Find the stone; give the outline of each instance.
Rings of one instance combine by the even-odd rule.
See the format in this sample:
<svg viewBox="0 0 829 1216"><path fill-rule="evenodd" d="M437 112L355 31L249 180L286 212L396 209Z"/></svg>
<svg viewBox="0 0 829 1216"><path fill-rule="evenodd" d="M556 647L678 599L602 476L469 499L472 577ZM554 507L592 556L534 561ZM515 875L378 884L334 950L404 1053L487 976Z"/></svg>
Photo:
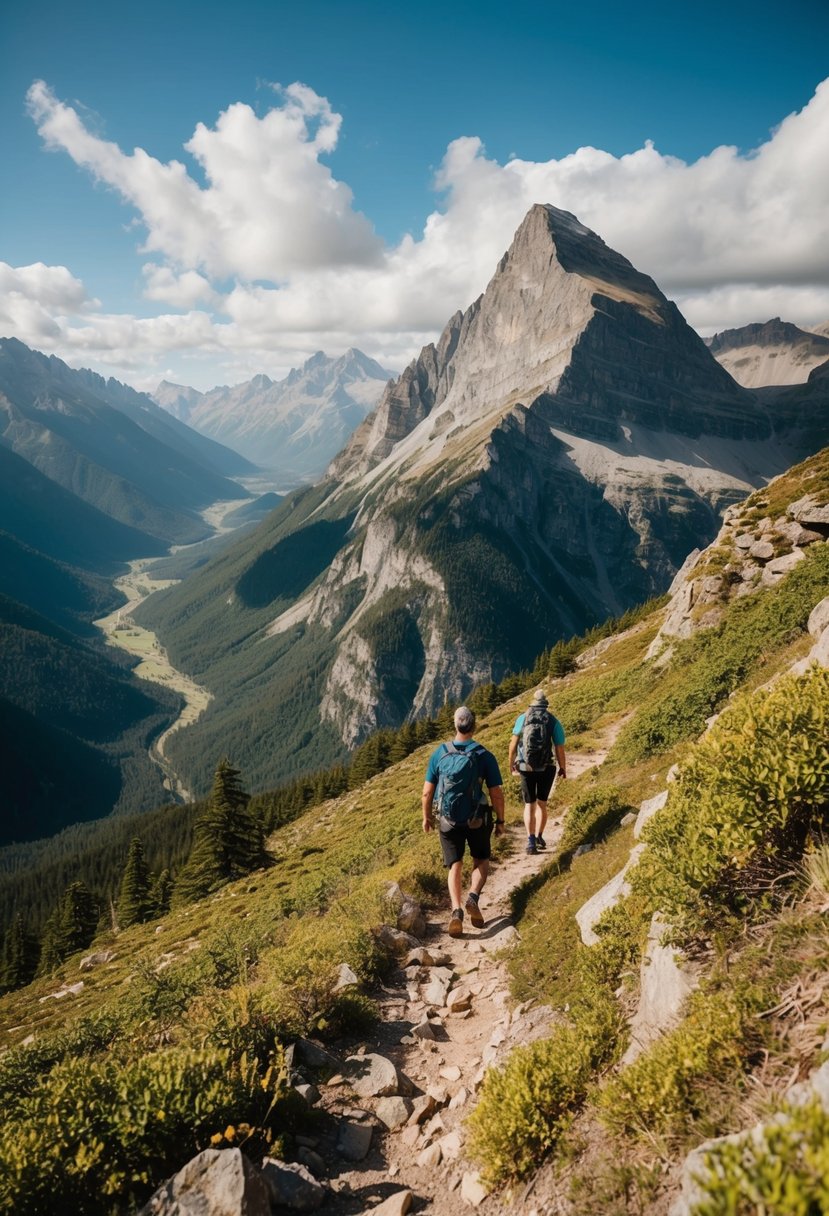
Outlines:
<svg viewBox="0 0 829 1216"><path fill-rule="evenodd" d="M265 1158L262 1164L262 1177L268 1190L271 1204L297 1211L309 1211L317 1209L323 1204L327 1196L327 1189L317 1181L301 1163L286 1163L278 1159Z"/></svg>
<svg viewBox="0 0 829 1216"><path fill-rule="evenodd" d="M442 1157L442 1151L438 1142L425 1147L418 1155L416 1159L417 1165L424 1168L435 1168L440 1165Z"/></svg>
<svg viewBox="0 0 829 1216"><path fill-rule="evenodd" d="M742 533L735 538L734 544L739 550L746 551L750 550L753 544L756 543L753 533Z"/></svg>
<svg viewBox="0 0 829 1216"><path fill-rule="evenodd" d="M812 610L809 616L807 628L809 633L813 639L818 640L829 625L829 595L818 603Z"/></svg>
<svg viewBox="0 0 829 1216"><path fill-rule="evenodd" d="M378 1102L376 1108L376 1114L382 1123L392 1131L408 1123L413 1107L412 1101L400 1096L382 1097Z"/></svg>
<svg viewBox="0 0 829 1216"><path fill-rule="evenodd" d="M362 1097L372 1097L398 1094L400 1087L400 1079L397 1068L391 1060L377 1053L367 1053L362 1056L349 1056L345 1063L345 1073L355 1093Z"/></svg>
<svg viewBox="0 0 829 1216"><path fill-rule="evenodd" d="M339 1125L336 1149L339 1155L350 1161L360 1161L365 1158L370 1148L372 1137L372 1127L367 1125L343 1120Z"/></svg>
<svg viewBox="0 0 829 1216"><path fill-rule="evenodd" d="M627 862L622 870L581 906L575 915L580 931L583 943L588 946L596 943L599 939L594 930L595 925L606 910L614 906L629 894L630 888L626 880L627 873L637 862L645 846L640 843L632 849Z"/></svg>
<svg viewBox="0 0 829 1216"><path fill-rule="evenodd" d="M678 1023L684 1003L696 986L696 977L684 963L682 955L670 945L664 945L663 940L670 929L657 912L652 919L640 968L640 993L638 1006L630 1024L630 1044L622 1060L622 1066L631 1063L659 1037Z"/></svg>
<svg viewBox="0 0 829 1216"><path fill-rule="evenodd" d="M223 1150L207 1149L188 1162L181 1170L160 1186L141 1210L138 1216L204 1216L208 1213L220 1213L224 1216L270 1216L271 1206L268 1187L262 1176L237 1148Z"/></svg>
<svg viewBox="0 0 829 1216"><path fill-rule="evenodd" d="M450 1013L458 1013L470 1008L472 1003L472 995L467 987L460 986L450 991L446 999L446 1005Z"/></svg>
<svg viewBox="0 0 829 1216"><path fill-rule="evenodd" d="M668 795L668 790L663 790L658 794L651 798L646 800L641 803L638 815L636 816L633 834L635 839L639 839L646 823L660 810L665 806Z"/></svg>
<svg viewBox="0 0 829 1216"><path fill-rule="evenodd" d="M79 965L80 971L88 971L97 966L103 965L109 963L117 957L115 950L102 950L90 954L82 958Z"/></svg>
<svg viewBox="0 0 829 1216"><path fill-rule="evenodd" d="M383 924L372 931L376 940L392 953L396 955L404 955L416 948L420 944L417 938L410 934L388 925Z"/></svg>
<svg viewBox="0 0 829 1216"><path fill-rule="evenodd" d="M409 1190L402 1190L393 1194L376 1206L365 1210L362 1216L406 1216L410 1209L413 1201L413 1193Z"/></svg>
<svg viewBox="0 0 829 1216"><path fill-rule="evenodd" d="M468 1090L464 1087L462 1085L449 1101L449 1109L457 1109L463 1106L467 1103L469 1096Z"/></svg>
<svg viewBox="0 0 829 1216"><path fill-rule="evenodd" d="M460 1134L457 1130L453 1130L442 1137L436 1142L440 1147L443 1161L448 1161L455 1160L460 1157L462 1149L462 1139Z"/></svg>
<svg viewBox="0 0 829 1216"><path fill-rule="evenodd" d="M430 1092L414 1099L411 1112L408 1119L409 1125L418 1125L431 1117L437 1108L438 1104L435 1098Z"/></svg>
<svg viewBox="0 0 829 1216"><path fill-rule="evenodd" d="M771 541L767 540L756 540L750 548L749 553L751 557L754 557L756 562L769 562L774 556L774 547Z"/></svg>
<svg viewBox="0 0 829 1216"><path fill-rule="evenodd" d="M789 506L786 512L796 520L808 526L814 526L829 527L829 504L820 505L814 495L807 495Z"/></svg>
<svg viewBox="0 0 829 1216"><path fill-rule="evenodd" d="M806 556L802 549L795 549L790 553L776 558L768 562L763 571L762 579L763 585L772 585L779 580L792 569Z"/></svg>
<svg viewBox="0 0 829 1216"><path fill-rule="evenodd" d="M629 812L624 815L620 821L620 827L626 827L636 823L637 815L633 812Z"/></svg>
<svg viewBox="0 0 829 1216"><path fill-rule="evenodd" d="M360 982L359 978L347 963L341 963L338 969L337 978L333 988L333 992L340 992L355 987L359 986Z"/></svg>
<svg viewBox="0 0 829 1216"><path fill-rule="evenodd" d="M437 960L433 954L425 947L417 947L409 952L404 962L404 967L430 967L436 965Z"/></svg>
<svg viewBox="0 0 829 1216"><path fill-rule="evenodd" d="M426 921L421 907L417 900L403 891L396 882L387 884L387 899L396 912L397 928L418 938L423 937L426 931Z"/></svg>
<svg viewBox="0 0 829 1216"><path fill-rule="evenodd" d="M461 1198L468 1205L477 1208L487 1197L489 1192L483 1184L477 1171L471 1172L464 1172L461 1182Z"/></svg>
<svg viewBox="0 0 829 1216"><path fill-rule="evenodd" d="M325 1162L319 1153L314 1150L314 1148L306 1145L300 1145L297 1150L296 1154L298 1162L309 1170L317 1178L323 1178L327 1172Z"/></svg>
<svg viewBox="0 0 829 1216"><path fill-rule="evenodd" d="M294 1086L295 1091L310 1105L315 1105L320 1099L320 1092L316 1086L310 1083L300 1083Z"/></svg>
<svg viewBox="0 0 829 1216"><path fill-rule="evenodd" d="M573 854L575 859L592 851L593 847L593 843L583 843L576 848Z"/></svg>
<svg viewBox="0 0 829 1216"><path fill-rule="evenodd" d="M808 655L808 659L809 663L816 662L823 667L829 669L829 627L827 627Z"/></svg>
<svg viewBox="0 0 829 1216"><path fill-rule="evenodd" d="M413 1027L411 1034L415 1039L428 1040L433 1040L436 1038L435 1031L432 1025L428 1020L424 1020L423 1022Z"/></svg>
<svg viewBox="0 0 829 1216"><path fill-rule="evenodd" d="M461 1079L461 1070L459 1066L455 1065L449 1065L439 1069L439 1075L444 1079L450 1082L455 1082Z"/></svg>
<svg viewBox="0 0 829 1216"><path fill-rule="evenodd" d="M776 523L776 529L780 535L789 541L793 546L804 547L824 539L820 532L807 528L794 519Z"/></svg>
<svg viewBox="0 0 829 1216"><path fill-rule="evenodd" d="M420 1127L416 1125L412 1125L406 1127L401 1134L401 1140L410 1147L414 1147L421 1139L421 1134Z"/></svg>
<svg viewBox="0 0 829 1216"><path fill-rule="evenodd" d="M311 1040L303 1038L298 1038L293 1045L294 1055L310 1068L317 1070L326 1070L332 1073L339 1073L342 1068L342 1060L334 1055L321 1045Z"/></svg>
<svg viewBox="0 0 829 1216"><path fill-rule="evenodd" d="M451 979L444 979L436 975L432 971L432 978L421 989L421 996L426 1004L439 1008L444 1006L451 983Z"/></svg>

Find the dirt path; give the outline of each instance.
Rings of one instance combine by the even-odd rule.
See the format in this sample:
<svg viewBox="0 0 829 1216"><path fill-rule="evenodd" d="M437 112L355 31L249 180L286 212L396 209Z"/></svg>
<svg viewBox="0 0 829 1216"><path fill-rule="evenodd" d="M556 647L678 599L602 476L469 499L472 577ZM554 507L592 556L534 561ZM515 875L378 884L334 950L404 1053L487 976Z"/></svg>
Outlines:
<svg viewBox="0 0 829 1216"><path fill-rule="evenodd" d="M473 1210L468 1196L474 1165L465 1159L463 1122L474 1104L474 1095L487 1067L502 1060L516 1043L544 1033L549 1024L549 1011L539 1009L537 1026L533 1019L533 1001L510 1009L506 950L519 936L511 917L510 896L514 889L545 865L545 854L526 855L524 829L514 812L507 830L508 854L494 866L480 901L486 925L478 931L466 919L464 937L453 940L446 931L447 912L430 916L424 943L433 965L404 965L380 996L381 1024L364 1050L388 1056L416 1085L418 1090L434 1099L435 1109L421 1124L388 1130L372 1111L377 1101L364 1100L364 1110L347 1090L339 1100L336 1087L327 1090L323 1106L338 1118L375 1125L371 1149L363 1161L349 1169L327 1154L330 1184L335 1193L326 1204L326 1212L361 1213L401 1191L412 1191L412 1211L457 1216ZM464 989L470 1004L456 1011L430 997L429 984L434 977L451 977L448 990ZM573 777L603 762L616 731L612 731L599 751L570 755L567 768ZM519 1216L543 1212L532 1205L531 1186L518 1193L508 1211ZM546 834L549 856L553 853L561 835L553 798ZM481 1200L483 1213L506 1211L501 1196ZM435 1038L415 1038L411 1031L429 1024Z"/></svg>

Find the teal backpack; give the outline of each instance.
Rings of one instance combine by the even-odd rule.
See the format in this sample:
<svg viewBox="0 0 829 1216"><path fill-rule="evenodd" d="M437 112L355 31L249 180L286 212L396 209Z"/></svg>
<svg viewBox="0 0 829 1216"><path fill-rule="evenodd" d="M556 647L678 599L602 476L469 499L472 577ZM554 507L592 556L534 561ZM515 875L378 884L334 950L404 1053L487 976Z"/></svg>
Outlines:
<svg viewBox="0 0 829 1216"><path fill-rule="evenodd" d="M443 752L437 763L438 778L436 803L440 818L441 830L448 831L457 826L476 828L482 825L481 809L483 778L479 758L486 750L480 745L460 751L453 743L444 743Z"/></svg>

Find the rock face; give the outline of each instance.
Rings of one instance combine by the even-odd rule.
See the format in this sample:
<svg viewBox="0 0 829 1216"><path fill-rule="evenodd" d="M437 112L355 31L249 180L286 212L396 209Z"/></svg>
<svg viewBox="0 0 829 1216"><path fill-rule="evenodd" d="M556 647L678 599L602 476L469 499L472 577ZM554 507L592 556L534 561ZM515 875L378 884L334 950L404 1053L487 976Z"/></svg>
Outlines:
<svg viewBox="0 0 829 1216"><path fill-rule="evenodd" d="M235 387L220 386L205 393L163 381L152 396L156 402L203 434L222 441L262 467L271 469L294 481L318 476L377 402L391 374L359 350L352 349L336 359L317 351L301 368L292 370L284 380L273 381L263 373Z"/></svg>
<svg viewBox="0 0 829 1216"><path fill-rule="evenodd" d="M158 1189L141 1211L140 1216L270 1216L270 1206L268 1189L260 1174L238 1149L219 1150L207 1149L193 1159L168 1181Z"/></svg>
<svg viewBox="0 0 829 1216"><path fill-rule="evenodd" d="M707 342L709 348L719 363L743 386L751 389L771 385L787 385L805 382L814 368L829 360L829 336L803 330L790 323L775 318L763 324L756 323L718 333Z"/></svg>
<svg viewBox="0 0 829 1216"><path fill-rule="evenodd" d="M350 748L378 728L398 725L464 697L471 687L527 666L557 636L567 636L666 589L689 552L714 538L724 509L810 451L817 434L829 439L829 409L810 406L808 436L803 432L800 399L783 402L780 413L734 382L653 282L566 212L539 204L530 210L482 297L450 319L437 344L429 344L385 393L312 493L282 504L269 535L261 529L249 546L251 568L271 562L273 612L268 625L238 622L238 636L270 660L269 679L294 668L303 644L319 677L314 704L320 711L319 739L335 734ZM197 576L167 600L194 635L207 636L208 597L236 606L246 578L210 589ZM305 561L318 545L322 556L308 578L296 579L292 545ZM340 540L322 552L323 529ZM238 569L245 561L238 550L225 564ZM207 731L208 718L191 731Z"/></svg>

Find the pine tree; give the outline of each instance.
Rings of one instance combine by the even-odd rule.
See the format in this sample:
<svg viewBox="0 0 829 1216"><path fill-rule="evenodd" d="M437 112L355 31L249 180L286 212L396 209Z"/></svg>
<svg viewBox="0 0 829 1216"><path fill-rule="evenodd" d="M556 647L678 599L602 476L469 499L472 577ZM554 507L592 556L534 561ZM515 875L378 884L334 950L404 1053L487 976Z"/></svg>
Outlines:
<svg viewBox="0 0 829 1216"><path fill-rule="evenodd" d="M134 836L130 844L129 851L120 887L117 905L117 917L119 928L124 929L136 923L143 923L153 915L153 906L150 897L150 877L142 843L139 837Z"/></svg>
<svg viewBox="0 0 829 1216"><path fill-rule="evenodd" d="M57 940L58 934L58 924L60 917L60 909L56 908L46 921L41 936L39 958L36 974L38 976L45 976L51 974L60 964L62 960L58 950Z"/></svg>
<svg viewBox="0 0 829 1216"><path fill-rule="evenodd" d="M174 887L174 900L176 904L186 903L202 897L225 883L252 871L266 863L262 820L249 809L249 797L241 785L239 771L233 768L226 758L217 767L208 806L195 825L193 850Z"/></svg>
<svg viewBox="0 0 829 1216"><path fill-rule="evenodd" d="M172 881L169 869L165 869L151 880L149 891L149 899L152 917L159 917L164 915L169 911L170 907L172 888Z"/></svg>
<svg viewBox="0 0 829 1216"><path fill-rule="evenodd" d="M38 957L37 944L26 928L19 913L15 917L4 941L2 972L2 988L7 991L12 991L29 983L34 976L37 967Z"/></svg>
<svg viewBox="0 0 829 1216"><path fill-rule="evenodd" d="M83 881L78 881L69 885L64 894L59 911L55 934L55 944L59 960L62 961L74 953L87 947L93 939L97 925L100 907Z"/></svg>

